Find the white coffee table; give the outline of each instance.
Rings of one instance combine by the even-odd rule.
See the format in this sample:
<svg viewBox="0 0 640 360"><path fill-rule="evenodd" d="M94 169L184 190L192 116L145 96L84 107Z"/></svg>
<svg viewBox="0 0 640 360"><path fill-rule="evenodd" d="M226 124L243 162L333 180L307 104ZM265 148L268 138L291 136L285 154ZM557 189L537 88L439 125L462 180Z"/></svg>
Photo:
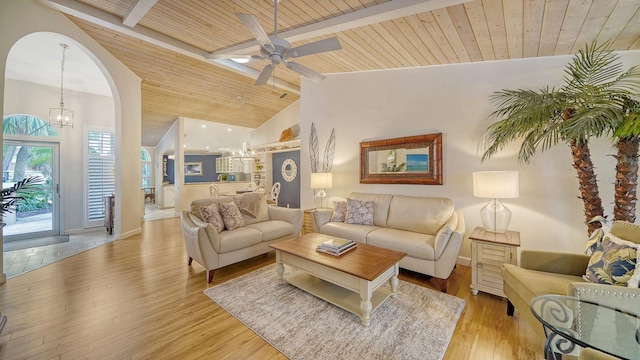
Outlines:
<svg viewBox="0 0 640 360"><path fill-rule="evenodd" d="M285 281L313 295L359 316L364 326L369 326L371 321L371 315L388 297L394 297L397 292L399 268L399 261L407 255L404 253L369 245L358 243L357 248L346 253L339 257L315 251L317 245L332 237L316 233L310 233L297 238L271 245L276 251L277 270L280 281ZM284 275L284 264L289 265L299 270ZM381 286L388 280L391 288Z"/></svg>

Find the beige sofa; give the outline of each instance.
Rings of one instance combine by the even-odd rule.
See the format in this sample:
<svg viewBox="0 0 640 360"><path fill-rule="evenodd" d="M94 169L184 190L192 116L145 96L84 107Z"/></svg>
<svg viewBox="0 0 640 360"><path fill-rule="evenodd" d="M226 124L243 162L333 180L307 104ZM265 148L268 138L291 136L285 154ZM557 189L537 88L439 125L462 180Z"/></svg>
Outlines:
<svg viewBox="0 0 640 360"><path fill-rule="evenodd" d="M502 265L502 275L504 283L504 291L507 298L507 314L512 316L516 309L520 317L526 321L539 336L545 337L542 325L533 315L530 309L531 300L535 297L548 294L568 295L582 299L605 303L638 314L640 313L640 289L586 282L581 276L585 274L590 259L590 255L524 250L521 254L520 266L506 264ZM619 238L640 244L640 226L623 222L616 221L611 228L611 233ZM615 332L615 327L610 330Z"/></svg>
<svg viewBox="0 0 640 360"><path fill-rule="evenodd" d="M274 207L267 204L266 195L262 195L259 210L255 218L246 214L242 214L247 225L230 231L226 229L219 233L215 229L211 224L203 222L198 208L209 205L213 202L223 202L234 201L233 197L195 200L190 204L191 211L182 211L181 216L181 222L189 266L194 260L206 269L207 277L207 282L211 282L216 269L266 253L272 250L269 245L280 241L299 236L302 228L303 212L299 209Z"/></svg>
<svg viewBox="0 0 640 360"><path fill-rule="evenodd" d="M453 202L446 198L439 198L363 193L349 193L348 198L374 202L373 226L330 221L333 209L320 209L313 212L312 221L313 231L321 233L407 253L406 257L400 262L400 267L437 278L441 290L445 293L448 279L456 263L464 237L465 227L462 212L454 210Z"/></svg>

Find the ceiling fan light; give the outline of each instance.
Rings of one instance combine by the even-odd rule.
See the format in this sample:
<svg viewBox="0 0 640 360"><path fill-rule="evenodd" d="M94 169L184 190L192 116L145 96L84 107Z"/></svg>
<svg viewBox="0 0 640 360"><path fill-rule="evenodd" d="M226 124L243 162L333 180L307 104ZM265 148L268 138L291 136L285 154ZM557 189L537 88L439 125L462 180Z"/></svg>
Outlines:
<svg viewBox="0 0 640 360"><path fill-rule="evenodd" d="M242 64L248 63L251 60L248 58L231 58L231 60L237 63Z"/></svg>

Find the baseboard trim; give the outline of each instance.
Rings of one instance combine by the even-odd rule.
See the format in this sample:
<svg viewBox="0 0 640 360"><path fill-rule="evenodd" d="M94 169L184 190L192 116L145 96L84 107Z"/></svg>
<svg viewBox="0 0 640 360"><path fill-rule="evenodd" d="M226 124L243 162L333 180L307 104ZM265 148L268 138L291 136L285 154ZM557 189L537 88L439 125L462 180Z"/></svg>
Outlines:
<svg viewBox="0 0 640 360"><path fill-rule="evenodd" d="M119 240L120 239L124 239L142 233L142 231L141 227L134 229L125 233L119 234L114 235L114 238Z"/></svg>
<svg viewBox="0 0 640 360"><path fill-rule="evenodd" d="M457 264L459 264L465 266L470 266L471 264L471 258L467 257L465 257L459 256L457 260Z"/></svg>

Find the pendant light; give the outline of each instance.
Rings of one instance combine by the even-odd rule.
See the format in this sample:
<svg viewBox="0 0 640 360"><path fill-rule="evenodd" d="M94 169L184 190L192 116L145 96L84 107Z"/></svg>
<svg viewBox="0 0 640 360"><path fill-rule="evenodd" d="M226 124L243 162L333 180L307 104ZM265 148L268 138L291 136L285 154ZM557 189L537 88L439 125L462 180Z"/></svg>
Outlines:
<svg viewBox="0 0 640 360"><path fill-rule="evenodd" d="M74 117L74 112L71 110L65 108L64 103L63 91L64 75L65 55L68 45L61 43L60 45L62 48L62 57L61 70L60 103L58 108L49 108L49 125L56 126L61 128L67 126L71 126L73 129Z"/></svg>
<svg viewBox="0 0 640 360"><path fill-rule="evenodd" d="M244 128L243 131L243 136L242 149L240 153L240 160L244 163L245 160L253 160L253 156L252 155L248 153L247 147L246 136L246 128ZM237 97L242 106L242 123L245 124L246 120L246 106L245 99L244 95L242 95Z"/></svg>

